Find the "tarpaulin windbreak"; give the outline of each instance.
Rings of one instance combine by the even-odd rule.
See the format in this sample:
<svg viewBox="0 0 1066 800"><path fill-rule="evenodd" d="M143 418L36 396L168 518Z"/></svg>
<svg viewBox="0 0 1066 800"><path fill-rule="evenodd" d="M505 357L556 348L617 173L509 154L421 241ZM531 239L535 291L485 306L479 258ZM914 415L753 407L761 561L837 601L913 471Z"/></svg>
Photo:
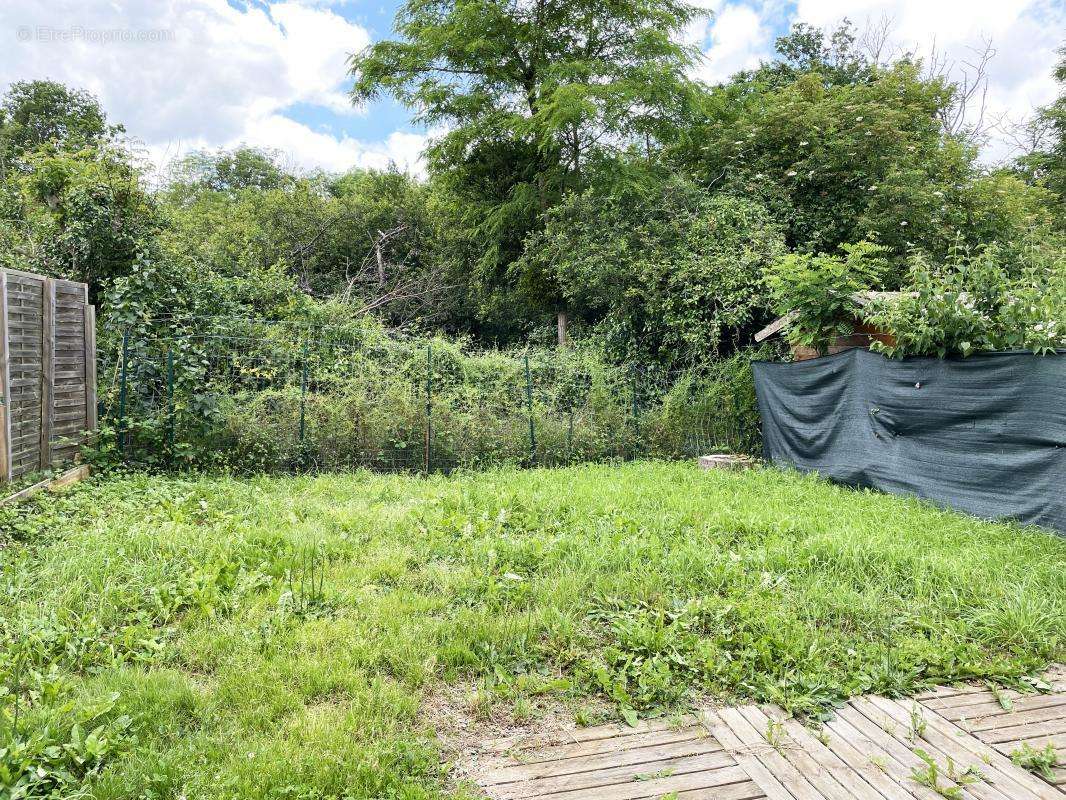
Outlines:
<svg viewBox="0 0 1066 800"><path fill-rule="evenodd" d="M871 487L896 494L911 494L984 518L1010 518L1049 527L1066 536L1066 354L1036 356L1030 353L992 353L957 359L913 358L893 360L861 348L798 363L755 363L754 373L766 460L812 472L849 485Z"/></svg>

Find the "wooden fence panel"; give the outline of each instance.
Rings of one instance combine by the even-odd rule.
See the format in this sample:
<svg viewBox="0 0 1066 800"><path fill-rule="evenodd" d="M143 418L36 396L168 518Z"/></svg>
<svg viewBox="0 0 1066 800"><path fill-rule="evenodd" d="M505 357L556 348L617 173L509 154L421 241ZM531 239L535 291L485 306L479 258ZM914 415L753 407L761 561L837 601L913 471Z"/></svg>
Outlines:
<svg viewBox="0 0 1066 800"><path fill-rule="evenodd" d="M7 273L0 269L0 482L10 480L12 476L11 469L9 444L11 437L9 405L11 396L9 387L10 383L8 348Z"/></svg>
<svg viewBox="0 0 1066 800"><path fill-rule="evenodd" d="M12 479L41 469L40 453L43 364L43 320L44 278L9 272L7 283L7 303L8 307L7 332L9 367L9 395L10 433L9 448Z"/></svg>
<svg viewBox="0 0 1066 800"><path fill-rule="evenodd" d="M0 389L3 393L3 418L0 422L0 480L9 480L74 458L87 433L96 428L95 316L84 284L11 270L0 270Z"/></svg>
<svg viewBox="0 0 1066 800"><path fill-rule="evenodd" d="M87 398L85 321L88 302L86 285L56 280L56 301L53 386L52 399L53 409L51 439L51 459L53 463L71 459L78 451L84 432L90 428Z"/></svg>

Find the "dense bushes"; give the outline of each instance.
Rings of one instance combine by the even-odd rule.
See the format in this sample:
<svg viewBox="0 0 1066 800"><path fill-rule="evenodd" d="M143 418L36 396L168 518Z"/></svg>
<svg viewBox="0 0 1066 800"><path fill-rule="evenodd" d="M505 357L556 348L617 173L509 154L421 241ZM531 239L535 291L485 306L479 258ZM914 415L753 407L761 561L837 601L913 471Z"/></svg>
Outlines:
<svg viewBox="0 0 1066 800"><path fill-rule="evenodd" d="M699 453L718 448L756 450L759 442L747 353L755 333L777 313L798 312L791 338L820 347L862 315L851 294L875 288L904 291L901 302L861 310L896 337L889 354L965 354L978 349L1021 347L1044 353L1063 345L1063 257L1058 138L1041 158L990 170L964 135L944 129L941 119L959 98L950 81L926 75L908 56L883 65L863 55L847 23L830 35L801 26L777 42L778 58L711 88L682 81L656 126L627 101L612 121L579 115L583 133L546 106L528 112L567 136L561 141L526 123L500 129L498 112L513 99L489 92L475 112L489 127L460 125L428 148L426 180L392 170L293 174L269 151L245 149L188 155L156 186L93 97L46 81L12 85L0 104L0 264L88 281L98 312L104 421L118 422L121 334L128 332L127 401L121 431L128 455L156 462L247 470L333 467L424 468L428 449L436 467ZM413 87L380 74L358 78L367 95ZM531 351L532 413L527 404L522 346ZM571 350L556 355L557 318L569 332ZM435 351L428 410L425 350ZM593 16L555 20L563 27L597 23ZM588 82L568 76L567 85L581 95ZM645 27L645 8L629 24Z"/></svg>
<svg viewBox="0 0 1066 800"><path fill-rule="evenodd" d="M893 356L918 355L968 355L974 351L1022 349L1045 355L1066 346L1066 250L1039 239L1011 253L993 244L974 253L956 253L943 264L933 264L919 254L912 257L904 293L897 300L876 302L867 313L871 321L893 334L896 344L875 343L872 348Z"/></svg>
<svg viewBox="0 0 1066 800"><path fill-rule="evenodd" d="M560 288L565 306L576 318L595 322L594 334L614 357L648 359L673 367L705 364L732 353L769 319L769 305L761 284L761 273L785 248L781 231L762 204L743 197L711 193L683 178L645 179L641 181L570 196L548 214L545 230L527 240L524 272L545 271Z"/></svg>
<svg viewBox="0 0 1066 800"><path fill-rule="evenodd" d="M779 313L790 314L788 337L795 344L824 351L835 337L849 334L858 321L864 321L891 335L891 339L872 342L871 349L892 356L965 356L978 351L1025 349L1041 355L1066 347L1066 251L1055 234L1046 231L1007 246L994 244L972 250L956 249L945 259L936 263L920 253L910 255L905 276L886 282L889 267L882 247L865 242L844 246L845 256L789 254L777 260L767 272L767 282ZM898 292L867 294L887 286Z"/></svg>
<svg viewBox="0 0 1066 800"><path fill-rule="evenodd" d="M149 463L258 471L368 467L383 470L424 470L427 466L432 470L507 464L553 464L641 456L681 457L728 448L755 452L760 445L748 353L744 351L706 371L667 371L653 365L612 365L593 350L478 351L447 339L396 339L371 323L299 330L276 323L229 320L230 335L130 336L127 343L126 390L121 422L123 447L127 456ZM121 345L117 342L107 356L110 381L105 395L110 418L118 422L121 387Z"/></svg>

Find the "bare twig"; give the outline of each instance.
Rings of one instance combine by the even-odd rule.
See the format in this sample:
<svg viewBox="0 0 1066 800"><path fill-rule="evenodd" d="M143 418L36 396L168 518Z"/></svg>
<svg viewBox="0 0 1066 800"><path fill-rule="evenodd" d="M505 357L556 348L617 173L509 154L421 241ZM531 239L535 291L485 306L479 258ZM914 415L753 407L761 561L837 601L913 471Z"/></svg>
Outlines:
<svg viewBox="0 0 1066 800"><path fill-rule="evenodd" d="M933 79L939 78L952 85L954 91L950 102L937 113L944 132L976 144L984 140L988 135L991 125L987 117L987 99L989 84L988 67L996 53L990 38L984 38L981 45L968 48L973 56L959 60L954 59L938 49L934 40L926 66L926 77Z"/></svg>

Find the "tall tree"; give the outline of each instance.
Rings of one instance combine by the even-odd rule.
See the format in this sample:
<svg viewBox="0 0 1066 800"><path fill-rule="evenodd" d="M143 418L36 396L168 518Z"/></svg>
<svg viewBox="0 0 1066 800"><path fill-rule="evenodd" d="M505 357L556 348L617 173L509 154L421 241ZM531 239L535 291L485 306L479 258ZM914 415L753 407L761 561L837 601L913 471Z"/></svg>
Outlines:
<svg viewBox="0 0 1066 800"><path fill-rule="evenodd" d="M455 170L471 180L491 182L481 230L491 242L479 261L490 282L536 287L536 297L524 296L528 305L561 309L561 296L549 281L508 274L499 247L500 239L514 236L515 224L528 230L539 228L544 214L567 188L581 188L583 167L588 160L638 144L648 147L666 136L689 87L685 75L695 51L678 43L676 34L700 12L681 0L459 0L409 0L398 11L395 28L400 38L376 43L352 59L353 99L358 103L386 93L411 107L419 121L449 129L430 154L435 172ZM499 160L499 153L508 153L510 179L503 186L480 168Z"/></svg>
<svg viewBox="0 0 1066 800"><path fill-rule="evenodd" d="M1066 45L1059 49L1060 59L1053 74L1059 85L1059 96L1053 103L1039 110L1025 128L1023 137L1026 141L1025 153L1017 160L1016 168L1031 182L1041 182L1055 194L1060 211L1066 209ZM1061 212L1058 220L1064 222Z"/></svg>
<svg viewBox="0 0 1066 800"><path fill-rule="evenodd" d="M279 164L280 154L275 151L245 146L241 146L232 150L206 151L194 151L170 166L169 194L175 199L181 198L190 199L200 191L206 190L226 193L232 196L245 189L269 190L283 187L292 182L292 176L286 173Z"/></svg>
<svg viewBox="0 0 1066 800"><path fill-rule="evenodd" d="M73 89L56 82L45 80L13 82L0 101L0 152L6 165L45 144L55 144L57 148L69 150L100 144L123 130L121 126L110 126L97 99L86 90Z"/></svg>

